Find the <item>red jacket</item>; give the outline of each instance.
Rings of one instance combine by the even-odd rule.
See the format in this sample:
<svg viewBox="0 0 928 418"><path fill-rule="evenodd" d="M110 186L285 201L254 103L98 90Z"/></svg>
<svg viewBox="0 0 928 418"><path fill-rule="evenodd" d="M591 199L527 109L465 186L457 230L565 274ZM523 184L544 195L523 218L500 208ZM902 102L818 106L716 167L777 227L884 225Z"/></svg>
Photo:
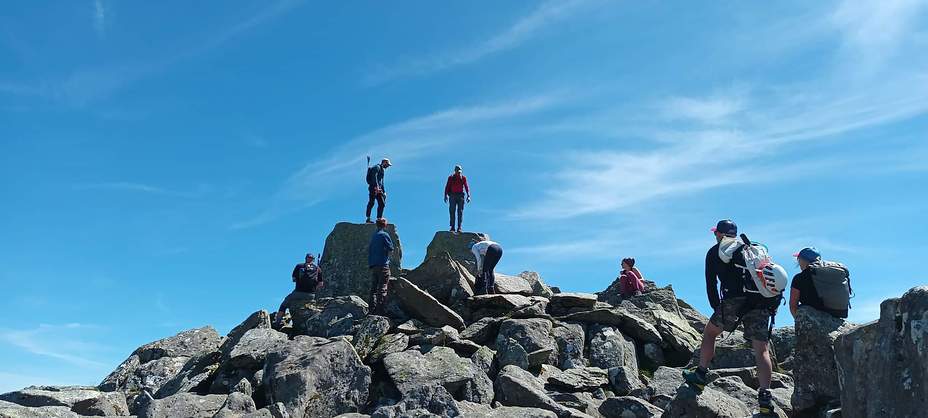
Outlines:
<svg viewBox="0 0 928 418"><path fill-rule="evenodd" d="M644 288L643 278L641 276L639 271L633 268L632 270L626 271L622 271L620 281L622 295L626 297L635 295L643 292Z"/></svg>
<svg viewBox="0 0 928 418"><path fill-rule="evenodd" d="M470 194L469 187L466 176L463 175L459 176L454 175L450 175L448 178L445 189L445 195L449 195L453 193L465 193Z"/></svg>

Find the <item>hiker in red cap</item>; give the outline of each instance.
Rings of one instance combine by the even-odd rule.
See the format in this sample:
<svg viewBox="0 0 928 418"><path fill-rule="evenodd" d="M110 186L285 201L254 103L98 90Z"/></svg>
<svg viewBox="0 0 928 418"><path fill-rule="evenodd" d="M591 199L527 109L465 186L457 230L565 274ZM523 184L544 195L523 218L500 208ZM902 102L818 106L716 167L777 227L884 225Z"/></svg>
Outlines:
<svg viewBox="0 0 928 418"><path fill-rule="evenodd" d="M471 197L469 187L466 176L462 175L462 168L459 164L454 167L454 173L448 177L444 192L444 201L449 204L450 231L460 233L461 229L463 213L465 203L470 203ZM455 225L455 215L457 215L457 222Z"/></svg>

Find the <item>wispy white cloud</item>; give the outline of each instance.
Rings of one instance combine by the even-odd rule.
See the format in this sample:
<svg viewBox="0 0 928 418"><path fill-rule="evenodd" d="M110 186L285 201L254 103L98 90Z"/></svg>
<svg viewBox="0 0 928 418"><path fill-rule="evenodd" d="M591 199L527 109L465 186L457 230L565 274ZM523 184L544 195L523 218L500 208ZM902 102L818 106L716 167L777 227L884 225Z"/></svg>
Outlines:
<svg viewBox="0 0 928 418"><path fill-rule="evenodd" d="M98 344L90 342L83 336L89 331L100 330L100 327L92 324L68 323L59 325L41 324L36 328L25 330L0 330L0 341L35 355L52 358L75 366L92 369L104 369L109 365L96 359L106 348Z"/></svg>
<svg viewBox="0 0 928 418"><path fill-rule="evenodd" d="M202 184L198 190L190 192L185 192L167 189L161 187L140 183L117 181L115 182L85 183L73 185L72 189L76 191L111 191L134 192L159 195L188 198L195 198L203 195L209 187Z"/></svg>
<svg viewBox="0 0 928 418"><path fill-rule="evenodd" d="M94 0L94 8L93 13L94 29L99 37L103 38L106 34L106 11L103 0Z"/></svg>
<svg viewBox="0 0 928 418"><path fill-rule="evenodd" d="M391 79L408 76L420 76L475 62L490 55L516 48L535 37L547 28L576 14L585 6L594 2L590 0L549 0L541 4L529 14L519 19L500 32L474 45L448 53L444 53L426 58L413 59L393 66L376 69L366 76L364 82L369 85L381 83Z"/></svg>

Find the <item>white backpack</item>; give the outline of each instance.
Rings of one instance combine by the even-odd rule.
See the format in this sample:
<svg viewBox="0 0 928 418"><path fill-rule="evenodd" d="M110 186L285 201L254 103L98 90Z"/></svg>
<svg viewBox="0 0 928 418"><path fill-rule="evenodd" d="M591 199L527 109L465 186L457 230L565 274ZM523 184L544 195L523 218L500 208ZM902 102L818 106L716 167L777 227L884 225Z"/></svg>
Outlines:
<svg viewBox="0 0 928 418"><path fill-rule="evenodd" d="M758 243L752 243L743 233L739 238L723 237L719 245L719 256L724 263L731 263L743 270L745 278L743 288L744 292L759 294L765 298L780 298L788 282L787 273L783 267L775 263L769 255L766 246Z"/></svg>

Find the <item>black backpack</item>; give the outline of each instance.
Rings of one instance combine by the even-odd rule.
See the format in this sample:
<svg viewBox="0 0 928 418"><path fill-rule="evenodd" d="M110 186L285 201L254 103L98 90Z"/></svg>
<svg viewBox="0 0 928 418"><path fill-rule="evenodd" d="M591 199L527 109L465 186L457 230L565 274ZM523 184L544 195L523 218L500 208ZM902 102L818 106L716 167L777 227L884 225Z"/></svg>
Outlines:
<svg viewBox="0 0 928 418"><path fill-rule="evenodd" d="M315 264L311 264L308 266L305 265L299 269L299 273L297 279L297 289L309 289L308 292L313 293L315 290L319 282L319 269Z"/></svg>

